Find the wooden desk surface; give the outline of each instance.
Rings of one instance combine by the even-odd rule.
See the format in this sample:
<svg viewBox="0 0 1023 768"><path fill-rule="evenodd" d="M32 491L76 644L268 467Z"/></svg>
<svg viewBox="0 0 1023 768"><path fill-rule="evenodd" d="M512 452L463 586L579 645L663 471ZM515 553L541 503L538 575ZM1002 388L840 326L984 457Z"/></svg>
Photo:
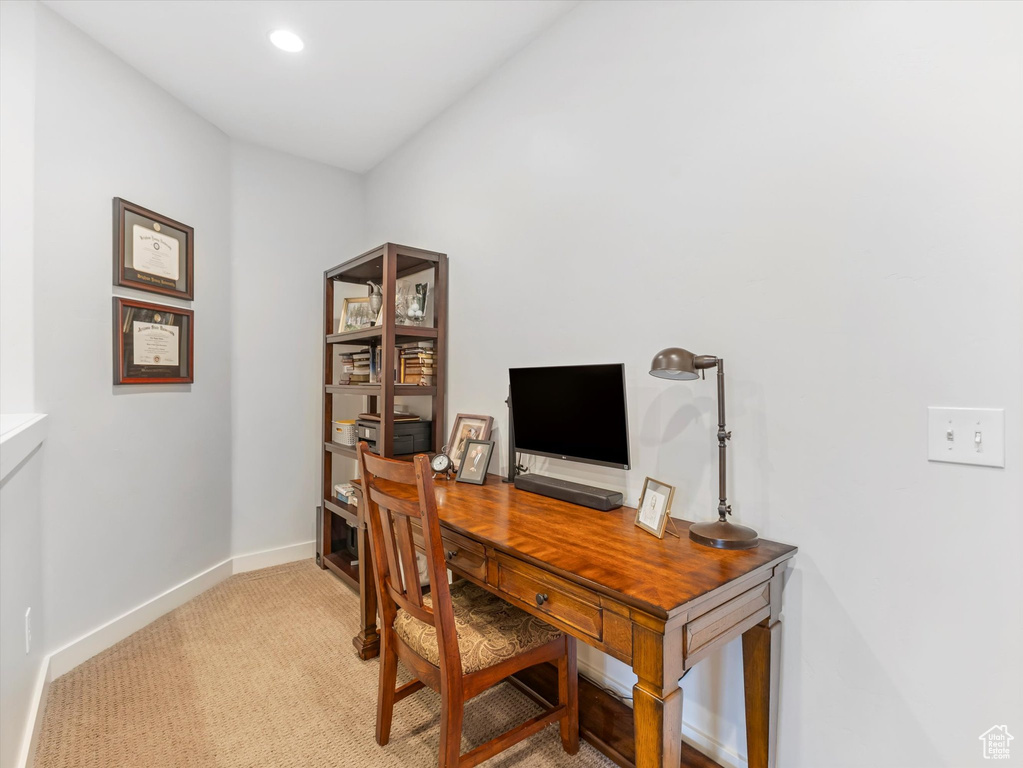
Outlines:
<svg viewBox="0 0 1023 768"><path fill-rule="evenodd" d="M621 602L662 617L669 617L697 598L764 567L770 567L794 555L797 547L761 539L759 547L749 550L718 550L696 544L687 537L688 522L676 520L680 538L667 535L661 540L634 526L635 508L623 507L608 513L522 491L491 474L483 487L439 478L435 482L440 516L444 525L512 555L537 564L587 588L592 589Z"/></svg>

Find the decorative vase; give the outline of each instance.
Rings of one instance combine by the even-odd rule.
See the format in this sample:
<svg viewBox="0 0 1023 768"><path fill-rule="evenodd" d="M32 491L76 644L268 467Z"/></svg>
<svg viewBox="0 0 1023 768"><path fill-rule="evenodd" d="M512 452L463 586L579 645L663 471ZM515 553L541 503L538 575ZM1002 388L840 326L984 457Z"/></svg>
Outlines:
<svg viewBox="0 0 1023 768"><path fill-rule="evenodd" d="M381 285L373 283L372 281L366 281L371 288L371 293L369 297L369 304L371 316L371 324L375 325L377 316L378 316L383 303L383 298L381 290Z"/></svg>

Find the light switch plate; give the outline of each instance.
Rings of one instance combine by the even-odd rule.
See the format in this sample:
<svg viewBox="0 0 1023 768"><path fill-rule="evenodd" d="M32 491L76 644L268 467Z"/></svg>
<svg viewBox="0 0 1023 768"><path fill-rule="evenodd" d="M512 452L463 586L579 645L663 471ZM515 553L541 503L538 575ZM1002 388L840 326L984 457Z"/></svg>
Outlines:
<svg viewBox="0 0 1023 768"><path fill-rule="evenodd" d="M934 461L1000 467L1005 467L1004 409L984 409L928 407L928 459Z"/></svg>

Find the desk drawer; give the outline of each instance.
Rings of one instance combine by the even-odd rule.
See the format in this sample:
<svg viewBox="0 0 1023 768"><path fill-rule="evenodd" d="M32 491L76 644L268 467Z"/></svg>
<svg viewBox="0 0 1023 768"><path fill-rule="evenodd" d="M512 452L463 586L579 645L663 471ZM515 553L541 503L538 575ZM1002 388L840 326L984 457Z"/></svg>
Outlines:
<svg viewBox="0 0 1023 768"><path fill-rule="evenodd" d="M684 651L686 659L702 658L703 652L713 644L725 638L730 638L770 615L770 583L764 582L753 587L721 605L689 622L685 629L685 646Z"/></svg>
<svg viewBox="0 0 1023 768"><path fill-rule="evenodd" d="M483 545L442 527L441 531L442 547L446 561L450 567L458 569L483 582L486 582L486 555ZM424 542L421 527L418 523L412 522L413 536L416 548L420 551L424 551Z"/></svg>
<svg viewBox="0 0 1023 768"><path fill-rule="evenodd" d="M515 559L498 555L499 569L499 590L599 640L602 634L602 609L587 600L589 593L577 586L560 578ZM538 604L537 596L547 595L542 604Z"/></svg>
<svg viewBox="0 0 1023 768"><path fill-rule="evenodd" d="M480 542L470 539L446 528L442 527L441 532L442 539L445 543L445 549L457 549L473 553L481 558L485 558L485 548Z"/></svg>
<svg viewBox="0 0 1023 768"><path fill-rule="evenodd" d="M458 569L482 582L486 582L487 565L486 557L483 547L478 543L448 531L442 531L442 537L445 559L449 567Z"/></svg>

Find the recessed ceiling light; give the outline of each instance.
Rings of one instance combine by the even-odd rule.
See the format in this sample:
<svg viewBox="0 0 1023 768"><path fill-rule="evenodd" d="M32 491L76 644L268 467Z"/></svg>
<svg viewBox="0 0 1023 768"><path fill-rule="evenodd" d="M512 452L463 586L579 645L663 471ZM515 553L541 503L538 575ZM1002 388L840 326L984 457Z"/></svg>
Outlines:
<svg viewBox="0 0 1023 768"><path fill-rule="evenodd" d="M294 33L286 30L275 30L269 34L270 41L278 48L284 51L291 53L299 52L303 50L304 44L300 37Z"/></svg>

